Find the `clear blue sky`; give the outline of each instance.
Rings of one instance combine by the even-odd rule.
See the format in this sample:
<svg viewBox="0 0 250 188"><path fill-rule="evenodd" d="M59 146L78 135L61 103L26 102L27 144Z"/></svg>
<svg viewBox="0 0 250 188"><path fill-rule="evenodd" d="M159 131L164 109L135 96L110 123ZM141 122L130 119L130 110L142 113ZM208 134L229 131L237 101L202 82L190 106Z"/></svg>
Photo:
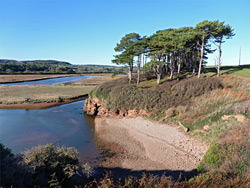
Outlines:
<svg viewBox="0 0 250 188"><path fill-rule="evenodd" d="M233 39L227 40L222 47L222 64L227 65L238 64L239 50L241 44L242 63L250 64L250 0L0 0L0 59L30 60L41 59L48 59L68 61L74 64L112 64L110 59L113 59L115 44L126 34L132 32L136 32L142 35L151 35L158 30L170 28L177 28L185 26L194 26L199 22L206 20L217 20L224 21L229 24L234 28L236 35ZM213 58L217 55L217 51L215 54L209 57L209 64L213 65Z"/></svg>

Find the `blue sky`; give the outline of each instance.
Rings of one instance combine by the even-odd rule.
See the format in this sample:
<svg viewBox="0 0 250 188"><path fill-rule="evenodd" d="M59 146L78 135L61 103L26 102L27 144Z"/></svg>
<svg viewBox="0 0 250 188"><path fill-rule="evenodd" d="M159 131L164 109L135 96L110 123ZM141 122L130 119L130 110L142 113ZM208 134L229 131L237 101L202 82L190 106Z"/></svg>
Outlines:
<svg viewBox="0 0 250 188"><path fill-rule="evenodd" d="M41 59L49 59L67 61L73 64L110 64L114 54L114 47L125 34L132 32L136 32L143 36L145 35L150 36L158 30L170 28L177 28L185 26L194 26L198 23L204 20L217 20L224 21L233 27L236 34L233 38L226 41L222 47L222 63L225 65L238 65L239 49L241 45L241 62L245 64L250 64L250 0L0 0L0 59L30 60ZM210 65L214 64L213 58L218 55L216 51L214 55L210 55L208 60Z"/></svg>

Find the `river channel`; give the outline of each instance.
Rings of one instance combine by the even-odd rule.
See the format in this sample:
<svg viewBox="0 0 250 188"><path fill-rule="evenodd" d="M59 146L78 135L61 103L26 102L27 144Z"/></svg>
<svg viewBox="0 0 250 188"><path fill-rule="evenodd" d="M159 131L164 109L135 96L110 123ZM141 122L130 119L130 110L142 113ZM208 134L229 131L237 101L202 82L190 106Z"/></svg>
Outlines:
<svg viewBox="0 0 250 188"><path fill-rule="evenodd" d="M24 82L13 83L1 84L0 85L36 85L40 84L47 85L52 85L65 83L70 82L74 82L78 81L92 77L96 77L94 76L69 76L71 77L66 77L52 78L41 80L30 81Z"/></svg>
<svg viewBox="0 0 250 188"><path fill-rule="evenodd" d="M100 156L99 151L94 142L94 119L84 114L82 110L84 105L84 100L47 109L37 110L11 109L0 109L0 142L10 149L15 153L19 153L38 145L44 145L50 143L61 146L74 147L80 152L80 162L89 162L91 163ZM58 83L58 78L53 79L31 82L34 84L38 84L36 82L40 84L49 84L47 83L53 84ZM67 77L66 82L73 81L78 78ZM61 79L59 83L63 83ZM21 84L25 85L25 81Z"/></svg>

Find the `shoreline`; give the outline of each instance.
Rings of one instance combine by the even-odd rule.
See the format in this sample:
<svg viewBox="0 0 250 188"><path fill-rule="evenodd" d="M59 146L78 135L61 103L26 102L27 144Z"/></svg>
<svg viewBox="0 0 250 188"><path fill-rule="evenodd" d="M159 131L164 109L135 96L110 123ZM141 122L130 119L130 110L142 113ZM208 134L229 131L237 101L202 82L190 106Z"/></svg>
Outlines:
<svg viewBox="0 0 250 188"><path fill-rule="evenodd" d="M105 73L101 74L103 73L97 74L99 73L95 73L93 74L71 74L67 75L67 74L58 75L54 74L48 75L41 75L42 76L46 77L45 78L39 78L23 80L9 81L4 82L0 80L0 84L7 84L16 83L29 82L43 80L51 79L56 78L66 77L83 76L98 76L96 75L101 76L112 75L112 73ZM3 79L4 77L5 76L34 76L39 75L40 77L40 75L41 74L31 74L27 75L21 74L19 75L0 75L0 79ZM47 77L45 76L49 76ZM1 78L2 76L3 78Z"/></svg>
<svg viewBox="0 0 250 188"><path fill-rule="evenodd" d="M112 157L106 159L102 164L102 168L115 169L126 169L132 171L159 171L178 172L182 173L189 172L194 172L199 163L202 159L209 146L207 144L192 138L182 131L177 127L164 124L139 117L135 118L119 118L95 117L95 132L97 144L100 148L108 149L112 153L116 154Z"/></svg>
<svg viewBox="0 0 250 188"><path fill-rule="evenodd" d="M38 109L36 110L42 109L46 109L71 103L79 101L84 100L88 97L88 94L80 96L77 97L73 97L72 99L65 99L61 102L48 102L30 103L12 104L0 104L0 109L22 109L31 110Z"/></svg>

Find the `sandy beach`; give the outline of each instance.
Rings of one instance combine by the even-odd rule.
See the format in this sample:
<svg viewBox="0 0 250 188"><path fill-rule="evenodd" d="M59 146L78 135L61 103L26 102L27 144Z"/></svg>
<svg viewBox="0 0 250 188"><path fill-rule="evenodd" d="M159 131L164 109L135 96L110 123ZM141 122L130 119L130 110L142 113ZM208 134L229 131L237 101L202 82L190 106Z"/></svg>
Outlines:
<svg viewBox="0 0 250 188"><path fill-rule="evenodd" d="M208 144L203 143L188 136L188 134L182 131L180 127L176 127L139 117L135 118L115 118L97 117L95 120L95 132L97 139L97 144L108 149L112 152L116 153L114 157L108 159L102 164L104 168L117 168L128 169L134 171L140 171L144 170L149 171L161 170L184 171L191 171L196 168L200 161L203 157L208 148Z"/></svg>

